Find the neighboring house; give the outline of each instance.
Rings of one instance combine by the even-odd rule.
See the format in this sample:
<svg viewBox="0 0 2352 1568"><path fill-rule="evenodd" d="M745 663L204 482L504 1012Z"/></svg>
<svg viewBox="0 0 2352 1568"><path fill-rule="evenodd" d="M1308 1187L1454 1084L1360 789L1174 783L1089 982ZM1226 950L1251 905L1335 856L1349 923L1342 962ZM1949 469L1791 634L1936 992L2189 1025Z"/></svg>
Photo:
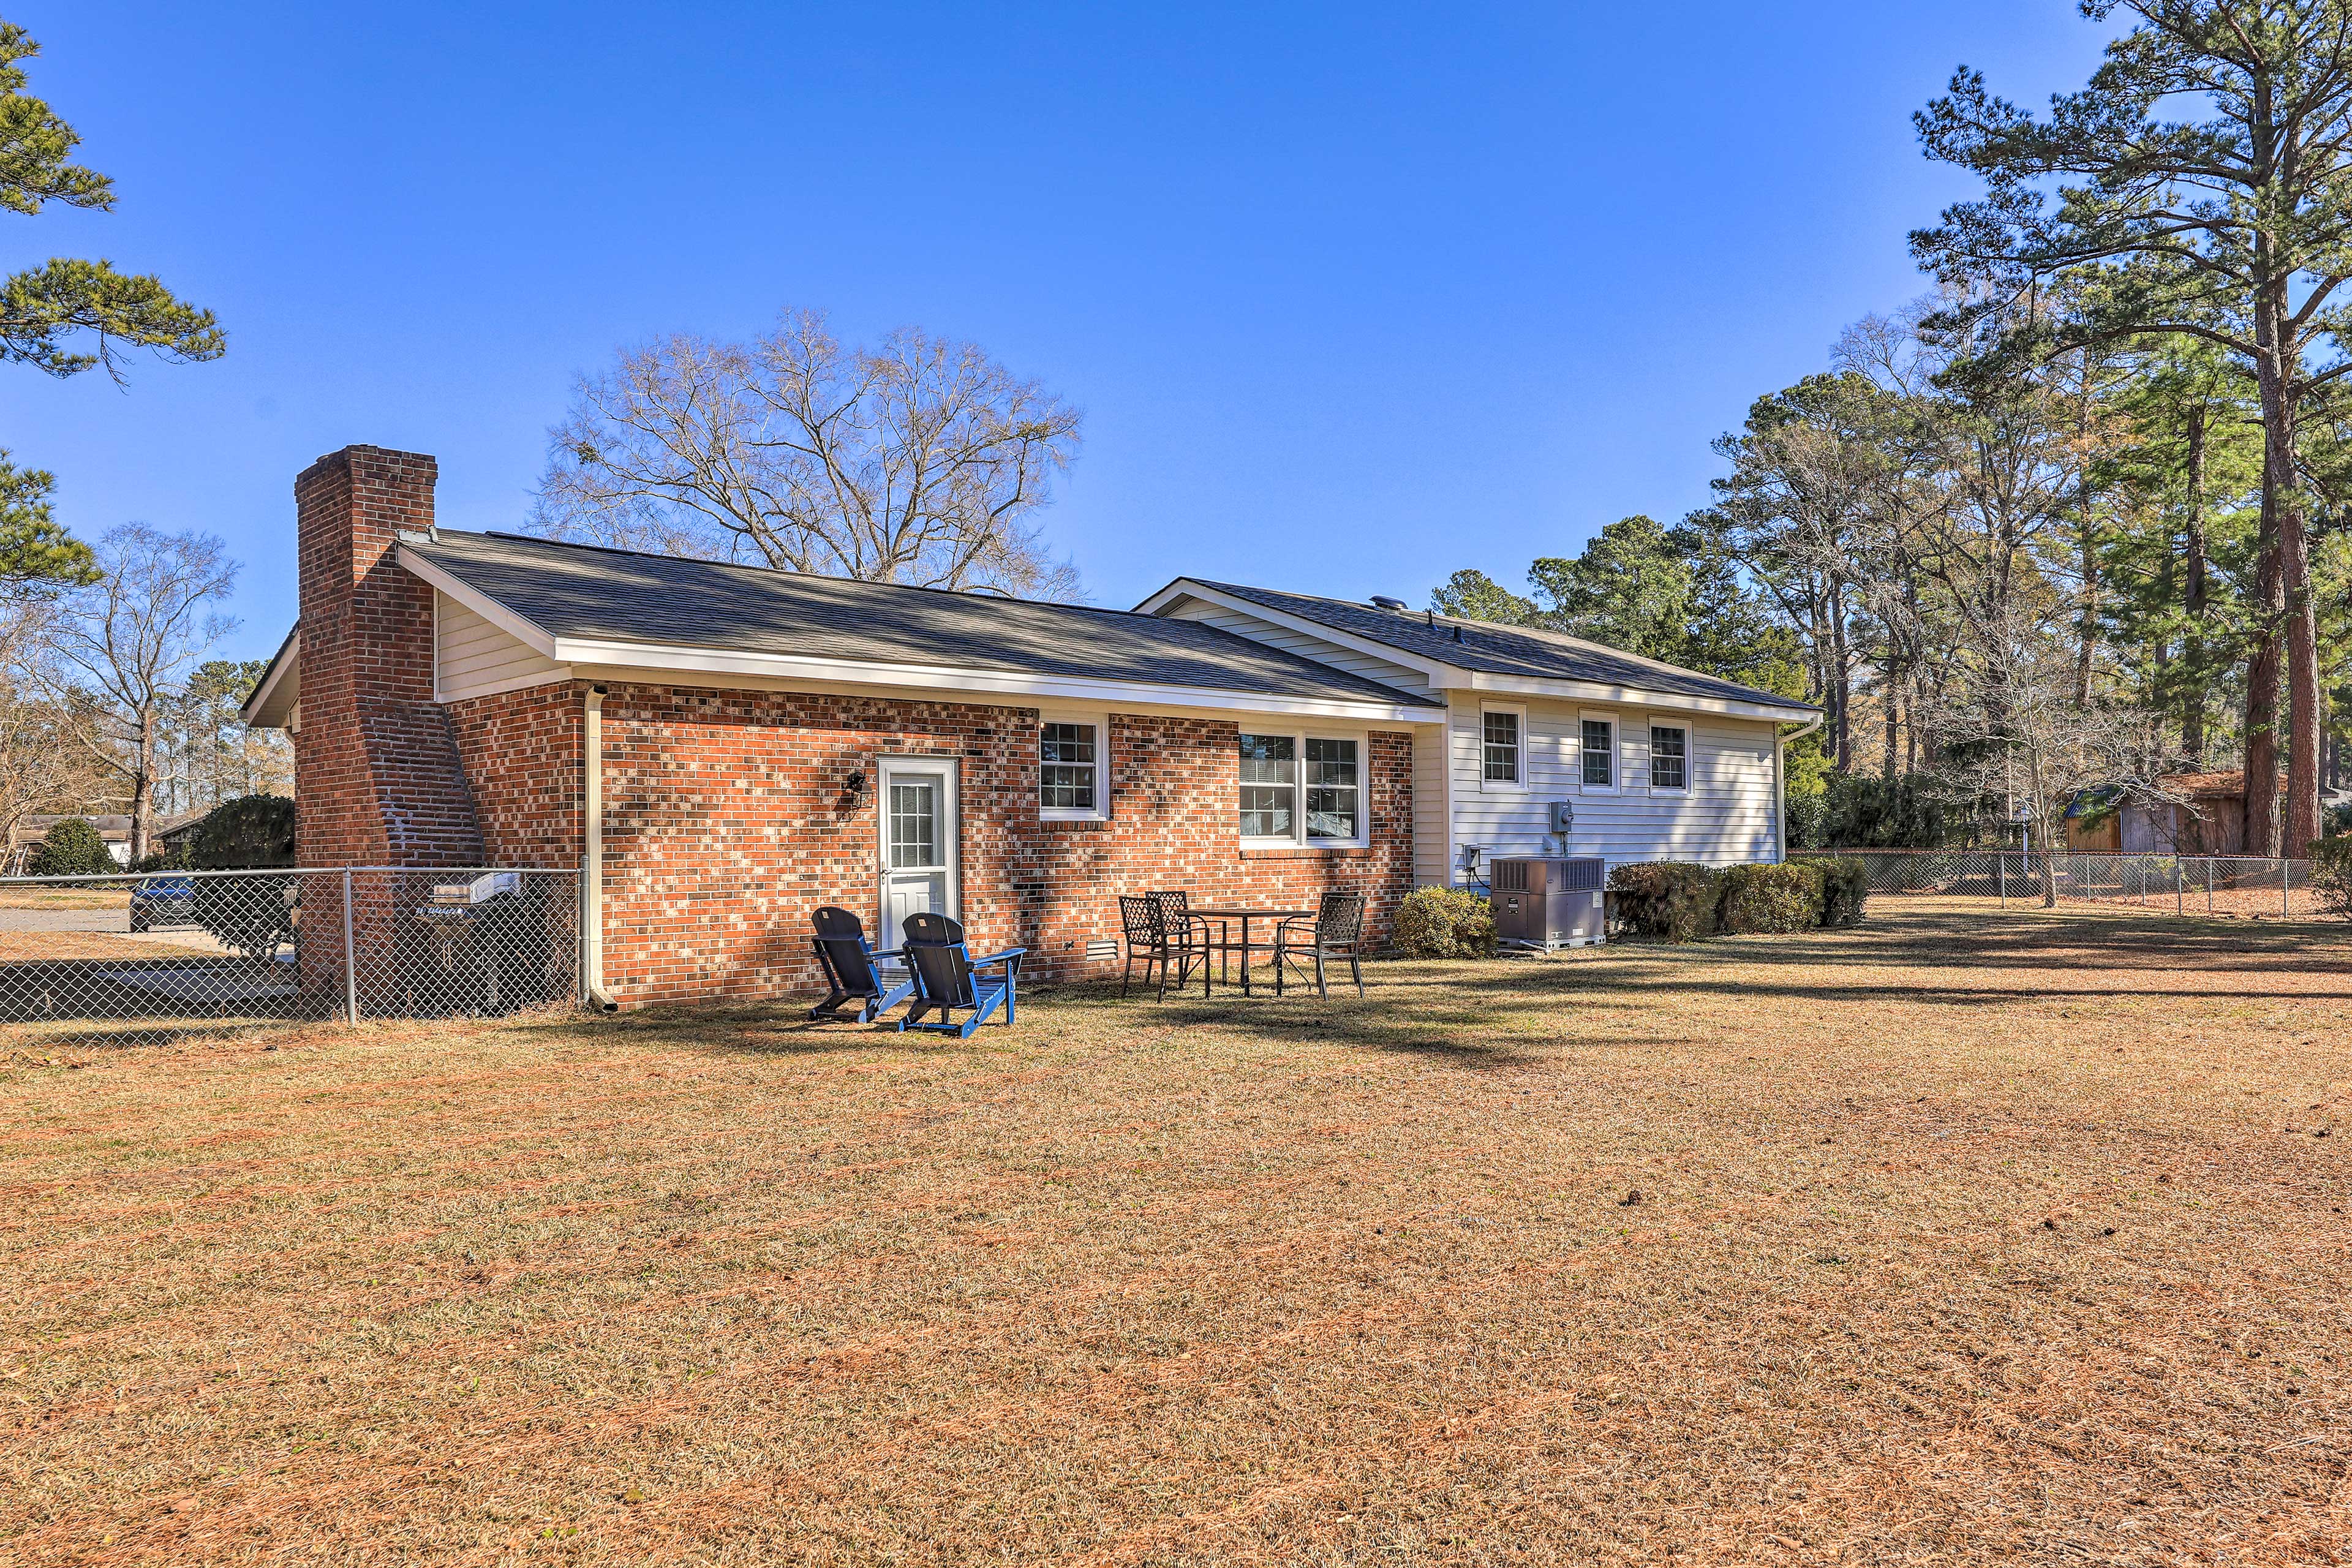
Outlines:
<svg viewBox="0 0 2352 1568"><path fill-rule="evenodd" d="M28 864L32 850L42 843L52 826L74 814L40 814L24 816L8 837L5 859L12 873ZM131 858L131 819L128 815L87 816L118 866L129 866ZM157 847L170 845L173 834L201 822L201 812L162 815L154 820Z"/></svg>
<svg viewBox="0 0 2352 1568"><path fill-rule="evenodd" d="M1818 722L1820 710L1799 701L1631 655L1564 634L1413 612L1394 600L1372 605L1181 577L1145 601L1142 610L1215 626L1444 704L1444 728L1415 752L1415 879L1422 884L1484 887L1484 868L1496 857L1569 853L1620 862L1670 858L1720 865L1780 859L1783 853L1781 724ZM1566 801L1574 817L1566 835L1552 834L1552 803Z"/></svg>
<svg viewBox="0 0 2352 1568"><path fill-rule="evenodd" d="M1376 942L1415 882L1444 880L1457 831L1492 850L1540 848L1546 801L1572 797L1580 815L1570 847L1626 858L1663 852L1722 861L1778 856L1773 717L1811 719L1811 710L1566 640L1508 635L1545 652L1503 674L1387 647L1370 659L1335 635L1288 644L1272 611L1240 630L1157 596L1149 614L830 579L524 538L435 530L431 458L357 446L323 458L297 479L301 617L247 706L247 721L293 734L300 864L578 868L593 854L603 914L590 925L591 966L617 1002L767 995L812 982L808 912L827 902L856 910L886 945L908 911L946 909L983 945L1026 945L1034 970L1065 977L1110 972L1120 932L1115 894L1182 887L1196 900L1308 907L1327 887L1364 892ZM1607 713L1610 786L1565 779L1561 726ZM583 811L591 768L605 803L595 823ZM1681 733L1683 785L1667 784L1672 739Z"/></svg>

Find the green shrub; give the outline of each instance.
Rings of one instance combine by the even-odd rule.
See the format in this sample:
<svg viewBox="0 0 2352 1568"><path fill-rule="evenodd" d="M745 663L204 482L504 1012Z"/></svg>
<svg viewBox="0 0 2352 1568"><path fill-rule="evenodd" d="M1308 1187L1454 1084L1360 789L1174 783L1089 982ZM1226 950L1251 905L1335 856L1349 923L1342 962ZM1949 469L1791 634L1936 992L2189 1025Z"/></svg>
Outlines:
<svg viewBox="0 0 2352 1568"><path fill-rule="evenodd" d="M1724 870L1719 920L1721 930L1729 934L1779 934L1816 929L1822 922L1825 882L1821 871L1806 862L1738 865Z"/></svg>
<svg viewBox="0 0 2352 1568"><path fill-rule="evenodd" d="M1484 957L1493 955L1497 942L1491 907L1486 900L1467 891L1424 886L1402 900L1393 922L1393 946L1404 956L1425 958Z"/></svg>
<svg viewBox="0 0 2352 1568"><path fill-rule="evenodd" d="M1831 927L1851 927L1862 923L1868 888L1868 868L1863 860L1854 857L1810 858L1806 864L1820 873L1822 880L1822 925Z"/></svg>
<svg viewBox="0 0 2352 1568"><path fill-rule="evenodd" d="M1677 942L1690 942L1717 933L1725 879L1719 870L1697 864L1663 861L1618 865L1612 869L1609 887L1615 895L1618 917L1639 934Z"/></svg>
<svg viewBox="0 0 2352 1568"><path fill-rule="evenodd" d="M97 828L87 819L77 816L61 819L49 829L41 847L30 859L29 875L57 877L113 874L121 869Z"/></svg>
<svg viewBox="0 0 2352 1568"><path fill-rule="evenodd" d="M2313 841L2306 851L2311 863L2310 884L2317 893L2324 910L2341 918L2352 919L2352 837L2341 836Z"/></svg>
<svg viewBox="0 0 2352 1568"><path fill-rule="evenodd" d="M268 795L237 797L217 805L197 826L189 860L193 868L205 869L288 868L295 864L296 805L291 799Z"/></svg>

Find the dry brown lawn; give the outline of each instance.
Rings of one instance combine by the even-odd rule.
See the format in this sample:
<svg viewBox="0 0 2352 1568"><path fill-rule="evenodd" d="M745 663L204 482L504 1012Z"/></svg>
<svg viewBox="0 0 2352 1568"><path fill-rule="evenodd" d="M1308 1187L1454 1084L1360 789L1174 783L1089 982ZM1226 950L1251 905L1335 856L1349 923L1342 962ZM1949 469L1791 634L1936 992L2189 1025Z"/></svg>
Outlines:
<svg viewBox="0 0 2352 1568"><path fill-rule="evenodd" d="M1370 1001L1128 1003L1067 991L963 1046L801 1025L788 1013L236 1035L113 1053L19 1050L2 1075L0 1561L27 1563L2352 1563L2352 1231L2346 1221L2352 958L2341 929L1885 901L1863 931L1460 966L1379 964Z"/></svg>

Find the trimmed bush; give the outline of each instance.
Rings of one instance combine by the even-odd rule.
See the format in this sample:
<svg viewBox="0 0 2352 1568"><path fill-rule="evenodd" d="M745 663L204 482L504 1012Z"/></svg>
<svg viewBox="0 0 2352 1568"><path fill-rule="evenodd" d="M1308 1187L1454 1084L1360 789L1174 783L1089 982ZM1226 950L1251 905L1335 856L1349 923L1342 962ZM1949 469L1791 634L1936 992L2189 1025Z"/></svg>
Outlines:
<svg viewBox="0 0 2352 1568"><path fill-rule="evenodd" d="M2310 883L2318 895L2324 910L2352 921L2352 837L2340 836L2314 841L2306 851L2311 863Z"/></svg>
<svg viewBox="0 0 2352 1568"><path fill-rule="evenodd" d="M1725 876L1715 868L1693 863L1660 862L1618 865L1612 869L1609 887L1616 896L1618 916L1638 934L1689 942L1713 934L1718 930Z"/></svg>
<svg viewBox="0 0 2352 1568"><path fill-rule="evenodd" d="M67 817L51 826L40 848L31 857L28 873L35 876L59 877L112 874L121 870L96 827L87 818Z"/></svg>
<svg viewBox="0 0 2352 1568"><path fill-rule="evenodd" d="M296 805L292 800L267 794L229 799L215 808L197 825L189 863L196 869L234 869L291 868L295 863Z"/></svg>
<svg viewBox="0 0 2352 1568"><path fill-rule="evenodd" d="M1862 923L1868 889L1868 868L1858 857L1810 858L1806 863L1822 875L1823 892L1821 923L1827 927L1853 927Z"/></svg>
<svg viewBox="0 0 2352 1568"><path fill-rule="evenodd" d="M1721 931L1730 934L1781 934L1813 929L1822 924L1824 892L1824 876L1811 864L1794 863L1738 865L1724 870L1719 921Z"/></svg>
<svg viewBox="0 0 2352 1568"><path fill-rule="evenodd" d="M1496 952L1496 934L1489 901L1467 891L1424 886L1402 900L1392 925L1395 950L1403 956L1424 958L1486 957Z"/></svg>

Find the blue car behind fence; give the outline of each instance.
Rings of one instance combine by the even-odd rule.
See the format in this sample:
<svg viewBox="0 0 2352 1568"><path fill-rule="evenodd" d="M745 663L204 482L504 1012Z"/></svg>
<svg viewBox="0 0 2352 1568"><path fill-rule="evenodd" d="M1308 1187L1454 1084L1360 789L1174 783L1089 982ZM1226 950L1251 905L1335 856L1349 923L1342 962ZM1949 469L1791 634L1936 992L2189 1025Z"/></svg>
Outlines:
<svg viewBox="0 0 2352 1568"><path fill-rule="evenodd" d="M130 908L130 930L136 933L158 927L195 925L195 887L192 879L161 878L145 880L133 891Z"/></svg>

